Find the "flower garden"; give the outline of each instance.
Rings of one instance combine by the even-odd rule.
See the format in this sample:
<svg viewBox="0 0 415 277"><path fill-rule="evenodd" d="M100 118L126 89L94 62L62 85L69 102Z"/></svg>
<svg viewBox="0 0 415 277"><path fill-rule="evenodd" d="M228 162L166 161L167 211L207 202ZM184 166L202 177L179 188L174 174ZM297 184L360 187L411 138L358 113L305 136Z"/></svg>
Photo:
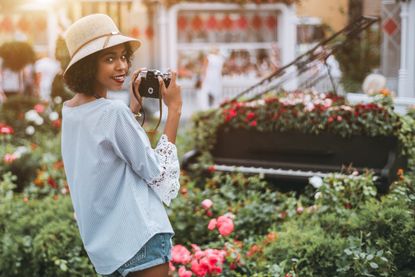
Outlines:
<svg viewBox="0 0 415 277"><path fill-rule="evenodd" d="M413 171L415 152L415 112L411 111L405 116L394 113L388 91L373 96L373 103L352 105L339 96L312 92L281 93L258 100L228 103L219 109L202 113L194 118L191 128L183 131L177 142L180 156L189 149L198 149L202 154L189 172L182 171L180 194L167 209L175 232L170 269L171 275L183 277L198 276L409 276L415 276L415 175ZM56 96L51 103L42 103L30 98L11 99L1 107L0 124L0 247L0 276L54 276L97 276L87 257L78 233L60 154L60 113L62 99ZM397 180L391 184L388 193L378 192L376 177L372 171L358 172L351 169L324 178L316 177L310 178L310 183L301 192L295 191L282 192L261 176L249 176L238 173L223 173L215 171L209 151L214 143L218 127L265 131L296 131L312 134L326 132L348 138L356 135L396 137L402 145L402 151L408 158L408 167L397 171Z"/></svg>

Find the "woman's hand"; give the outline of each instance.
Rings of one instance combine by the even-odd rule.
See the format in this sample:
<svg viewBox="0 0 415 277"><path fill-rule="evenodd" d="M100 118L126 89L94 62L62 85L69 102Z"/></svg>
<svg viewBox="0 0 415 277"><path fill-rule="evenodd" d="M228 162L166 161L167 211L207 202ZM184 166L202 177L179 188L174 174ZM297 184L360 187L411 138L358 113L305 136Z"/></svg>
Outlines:
<svg viewBox="0 0 415 277"><path fill-rule="evenodd" d="M140 68L133 73L131 77L129 93L130 97L130 108L132 112L136 114L137 113L141 110L142 106L142 99L139 93L139 88L141 80L142 79L138 77L141 71L146 70L146 68Z"/></svg>
<svg viewBox="0 0 415 277"><path fill-rule="evenodd" d="M159 78L160 86L163 100L165 105L167 106L169 110L174 110L180 113L181 112L182 104L181 88L176 82L177 72L173 71L171 71L171 80L169 85L167 89L166 88L164 82L160 76Z"/></svg>

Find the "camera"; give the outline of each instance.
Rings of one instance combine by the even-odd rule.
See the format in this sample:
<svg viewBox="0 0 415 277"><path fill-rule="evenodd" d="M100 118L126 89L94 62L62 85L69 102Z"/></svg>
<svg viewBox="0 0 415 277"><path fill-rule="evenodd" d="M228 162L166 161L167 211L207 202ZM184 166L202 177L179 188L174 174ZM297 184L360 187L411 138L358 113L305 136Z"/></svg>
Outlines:
<svg viewBox="0 0 415 277"><path fill-rule="evenodd" d="M158 79L158 76L160 76L164 82L166 88L169 86L171 78L171 73L162 73L161 71L157 70L148 70L144 71L141 71L138 77L136 78L141 78L140 86L139 87L139 93L141 97L154 98L159 99L160 97L160 87Z"/></svg>

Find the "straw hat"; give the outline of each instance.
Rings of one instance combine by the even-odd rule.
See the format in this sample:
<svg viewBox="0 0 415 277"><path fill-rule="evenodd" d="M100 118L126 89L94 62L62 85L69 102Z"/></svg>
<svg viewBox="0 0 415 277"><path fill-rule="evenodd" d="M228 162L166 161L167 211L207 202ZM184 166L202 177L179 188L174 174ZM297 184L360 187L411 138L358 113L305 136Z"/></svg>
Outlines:
<svg viewBox="0 0 415 277"><path fill-rule="evenodd" d="M92 54L107 48L128 42L131 47L133 52L139 48L141 44L140 40L122 35L113 21L110 17L104 14L92 14L79 19L73 23L67 30L64 35L64 37L71 59L64 73L65 74L71 66L82 59Z"/></svg>

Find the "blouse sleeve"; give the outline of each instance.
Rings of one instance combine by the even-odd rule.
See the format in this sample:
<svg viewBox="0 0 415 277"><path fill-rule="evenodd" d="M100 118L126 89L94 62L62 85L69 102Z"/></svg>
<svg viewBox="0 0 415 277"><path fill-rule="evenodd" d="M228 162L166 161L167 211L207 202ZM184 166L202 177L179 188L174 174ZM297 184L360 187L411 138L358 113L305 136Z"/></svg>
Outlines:
<svg viewBox="0 0 415 277"><path fill-rule="evenodd" d="M180 169L177 154L177 150L175 145L169 142L166 135L162 135L155 149L152 148L147 135L143 129L134 118L128 107L121 103L122 107L115 109L114 114L108 116L104 121L108 124L107 128L110 129L108 138L116 154L130 166L134 172L142 178L154 191L160 199L165 205L170 205L171 200L177 196L180 186L179 181Z"/></svg>
<svg viewBox="0 0 415 277"><path fill-rule="evenodd" d="M177 150L175 145L168 141L167 136L163 134L160 139L155 150L155 151L159 158L161 167L161 172L159 175L149 182L149 185L156 193L165 204L169 206L172 199L176 198L180 187L179 179L180 173L180 168L178 159L177 154Z"/></svg>

